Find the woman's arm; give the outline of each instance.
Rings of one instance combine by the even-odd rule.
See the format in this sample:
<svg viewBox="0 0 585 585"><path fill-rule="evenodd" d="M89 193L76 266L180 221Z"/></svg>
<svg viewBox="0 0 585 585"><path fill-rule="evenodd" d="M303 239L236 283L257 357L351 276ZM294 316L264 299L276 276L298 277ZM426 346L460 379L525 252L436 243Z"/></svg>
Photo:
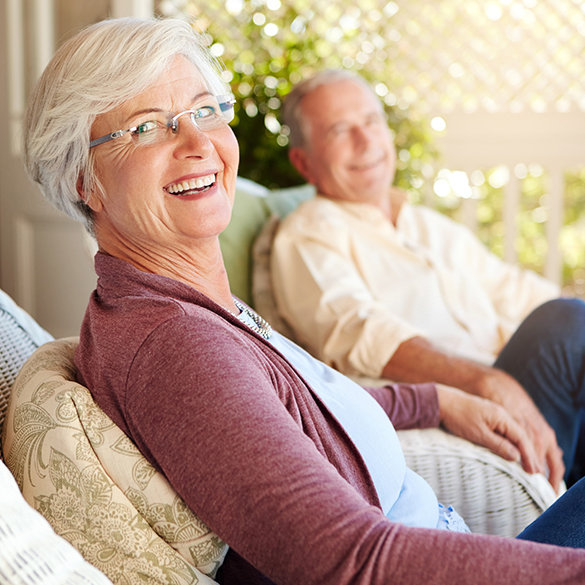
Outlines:
<svg viewBox="0 0 585 585"><path fill-rule="evenodd" d="M311 397L289 373L272 368L263 351L242 343L241 335L235 328L232 333L184 318L161 325L143 345L134 362L128 385L127 408L129 425L137 445L165 475L195 513L244 558L278 584L342 585L347 583L444 584L474 583L481 585L575 582L585 577L585 553L483 536L472 537L440 531L408 528L388 521L377 506L368 503L358 490L359 481L367 483L367 478L343 478L332 463L349 446L336 447L339 438Z"/></svg>
<svg viewBox="0 0 585 585"><path fill-rule="evenodd" d="M408 384L388 383L381 387L365 387L366 391L372 395L384 410L397 430L431 428L439 426L440 420L439 400L436 387L434 383L418 384Z"/></svg>

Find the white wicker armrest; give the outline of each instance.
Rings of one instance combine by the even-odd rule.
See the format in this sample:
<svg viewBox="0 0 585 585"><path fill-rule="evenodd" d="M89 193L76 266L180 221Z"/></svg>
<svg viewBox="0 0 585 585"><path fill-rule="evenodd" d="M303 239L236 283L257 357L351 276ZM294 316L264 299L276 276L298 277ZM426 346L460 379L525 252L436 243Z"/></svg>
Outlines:
<svg viewBox="0 0 585 585"><path fill-rule="evenodd" d="M14 302L4 291L0 290L0 462L2 458L2 429L11 389L18 373L23 364L40 345L53 338L45 331L26 313L19 307Z"/></svg>
<svg viewBox="0 0 585 585"><path fill-rule="evenodd" d="M426 480L433 488L440 502L454 507L466 521L472 532L514 537L551 505L558 497L544 476L540 474L531 475L525 472L518 463L508 462L486 449L475 445L440 429L398 431L398 435L404 452L407 465Z"/></svg>
<svg viewBox="0 0 585 585"><path fill-rule="evenodd" d="M437 495L438 500L445 505L452 505L465 520L472 532L510 537L515 537L559 497L543 475L526 473L518 463L507 461L485 448L476 445L439 428L432 429L399 431L398 434L408 467L424 478L431 486ZM351 376L358 384L365 386L380 386L389 381L378 379Z"/></svg>
<svg viewBox="0 0 585 585"><path fill-rule="evenodd" d="M82 556L65 540L55 534L46 520L25 502L14 479L4 464L0 463L0 585L111 585L111 581L98 570L83 560Z"/></svg>

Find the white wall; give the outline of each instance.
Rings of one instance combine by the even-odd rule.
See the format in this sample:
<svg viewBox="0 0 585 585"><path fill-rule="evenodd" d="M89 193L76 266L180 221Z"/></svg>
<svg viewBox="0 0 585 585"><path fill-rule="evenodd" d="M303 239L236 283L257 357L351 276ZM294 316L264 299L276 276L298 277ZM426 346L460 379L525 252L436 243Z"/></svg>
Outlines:
<svg viewBox="0 0 585 585"><path fill-rule="evenodd" d="M96 278L83 227L50 207L43 199L37 186L32 184L26 176L19 155L21 125L27 94L53 53L56 42L69 36L82 27L102 19L111 14L118 16L147 16L152 14L152 0L94 0L90 2L75 0L0 0L0 108L7 118L0 131L0 286L56 337L77 335L90 292L95 288Z"/></svg>

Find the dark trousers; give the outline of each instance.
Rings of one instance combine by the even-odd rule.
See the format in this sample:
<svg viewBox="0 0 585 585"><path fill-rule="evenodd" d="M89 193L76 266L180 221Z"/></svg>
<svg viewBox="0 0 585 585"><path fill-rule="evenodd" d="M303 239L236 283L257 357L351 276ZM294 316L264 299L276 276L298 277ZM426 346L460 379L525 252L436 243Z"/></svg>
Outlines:
<svg viewBox="0 0 585 585"><path fill-rule="evenodd" d="M563 457L566 469L565 480L569 485L584 476L585 458L585 427L580 423L584 420L585 406L585 303L577 299L558 299L546 303L534 310L524 321L502 351L494 365L512 375L528 392L556 434L558 443L563 452Z"/></svg>
<svg viewBox="0 0 585 585"><path fill-rule="evenodd" d="M585 548L585 479L582 479L573 486L538 518L525 529L517 538L535 542L575 548Z"/></svg>

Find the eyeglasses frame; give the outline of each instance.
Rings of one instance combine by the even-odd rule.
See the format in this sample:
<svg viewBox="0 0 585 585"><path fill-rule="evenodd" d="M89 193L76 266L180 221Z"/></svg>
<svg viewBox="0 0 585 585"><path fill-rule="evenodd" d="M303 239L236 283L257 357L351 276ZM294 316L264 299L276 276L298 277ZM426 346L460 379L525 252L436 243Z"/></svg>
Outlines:
<svg viewBox="0 0 585 585"><path fill-rule="evenodd" d="M232 96L220 95L215 97L218 103L220 109L226 122L226 124L233 120L233 109L236 101ZM89 144L90 149L101 144L105 143L120 137L129 132L134 132L139 127L137 126L124 130L118 130L93 140ZM178 125L176 123L179 117L188 113L193 113L198 110L188 109L173 116L169 122L168 128L172 128L174 134L177 132ZM193 120L196 126L203 131L197 124L196 119ZM231 109L231 117L229 113Z"/></svg>

